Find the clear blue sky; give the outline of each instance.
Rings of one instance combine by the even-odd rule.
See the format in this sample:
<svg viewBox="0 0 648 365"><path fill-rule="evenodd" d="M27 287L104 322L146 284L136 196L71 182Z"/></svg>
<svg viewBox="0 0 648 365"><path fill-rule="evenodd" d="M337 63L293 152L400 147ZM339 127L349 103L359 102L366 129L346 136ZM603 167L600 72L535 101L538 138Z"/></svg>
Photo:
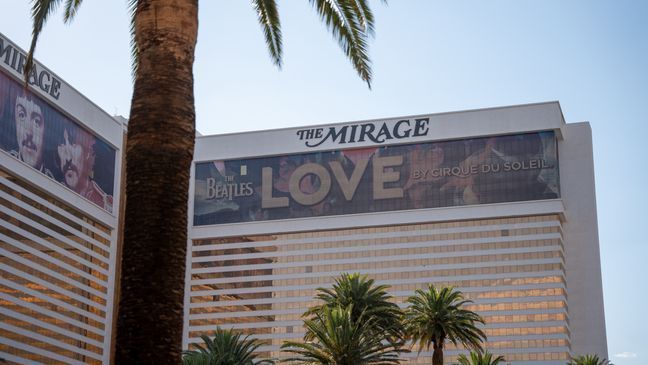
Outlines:
<svg viewBox="0 0 648 365"><path fill-rule="evenodd" d="M255 15L248 1L202 0L200 11L200 31L195 66L195 87L198 131L209 134L459 110L554 100L560 100L567 122L590 121L594 135L597 196L609 355L616 365L648 364L648 345L646 313L648 268L647 216L648 202L647 142L648 124L648 1L518 1L391 1L388 7L374 1L378 36L370 43L375 75L372 91L361 82L306 0L279 0L285 47L284 70L278 71L269 61ZM94 1L85 1L75 22L66 27L58 13L45 28L36 57L109 113L128 116L131 88L128 23L125 1ZM0 31L26 49L30 41L30 26L28 1L3 1Z"/></svg>

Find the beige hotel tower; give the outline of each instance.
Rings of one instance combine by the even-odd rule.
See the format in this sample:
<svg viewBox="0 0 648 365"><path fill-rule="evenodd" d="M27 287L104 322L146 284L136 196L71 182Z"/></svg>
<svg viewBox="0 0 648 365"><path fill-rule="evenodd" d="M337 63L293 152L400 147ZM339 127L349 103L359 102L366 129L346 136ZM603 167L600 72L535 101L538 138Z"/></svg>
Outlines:
<svg viewBox="0 0 648 365"><path fill-rule="evenodd" d="M558 101L535 104L213 136L197 136L190 191L184 334L183 346L189 347L218 327L233 328L262 341L259 351L278 360L287 355L279 349L284 340L301 340L303 332L301 314L312 304L316 288L330 286L341 272L361 272L388 286L397 303L430 283L455 286L474 302L469 307L485 317L488 349L512 364L565 364L571 354L596 353L607 358L594 182L591 130L588 123L565 123ZM122 149L126 124L108 115L39 63L38 76L26 95L21 88L20 60L24 52L0 34L0 363L110 364L115 312L115 290L119 258L122 175ZM431 363L430 351L403 354L409 364ZM451 364L464 349L447 348L445 361ZM82 160L73 151L92 151L94 158Z"/></svg>

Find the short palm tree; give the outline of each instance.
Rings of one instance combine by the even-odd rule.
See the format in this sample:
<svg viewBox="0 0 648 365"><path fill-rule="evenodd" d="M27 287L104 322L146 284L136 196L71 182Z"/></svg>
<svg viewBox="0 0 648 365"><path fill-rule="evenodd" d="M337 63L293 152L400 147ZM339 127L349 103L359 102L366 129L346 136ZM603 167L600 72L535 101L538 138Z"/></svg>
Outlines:
<svg viewBox="0 0 648 365"><path fill-rule="evenodd" d="M393 297L387 293L388 285L376 285L374 280L358 273L343 273L336 281L332 288L319 288L316 297L323 303L310 308L303 316L317 321L316 314L322 312L325 308L348 307L352 308L351 316L353 321L357 321L361 318L366 321L370 321L376 335L399 347L403 345L404 331L401 320L402 312L398 305L392 302ZM312 339L308 331L305 340Z"/></svg>
<svg viewBox="0 0 648 365"><path fill-rule="evenodd" d="M414 344L419 344L419 353L424 348L429 349L433 345L433 365L443 365L443 349L447 340L456 345L462 345L472 350L482 352L482 342L486 340L486 335L477 325L485 322L477 313L461 308L472 301L464 299L461 292L451 287L445 287L440 290L430 284L427 290L416 290L414 295L407 299L409 306L405 311L405 328L408 336Z"/></svg>
<svg viewBox="0 0 648 365"><path fill-rule="evenodd" d="M363 313L355 321L353 317L353 310L352 306L344 307L338 307L333 308L325 307L315 314L315 320L305 320L304 324L312 339L303 343L288 341L281 346L283 350L298 355L287 359L284 361L301 364L342 365L378 365L401 364L398 356L399 352L390 344L382 342L380 337L375 336L373 319L365 320Z"/></svg>
<svg viewBox="0 0 648 365"><path fill-rule="evenodd" d="M582 355L571 358L567 365L613 365L608 359L600 358L596 355L586 354L588 355Z"/></svg>
<svg viewBox="0 0 648 365"><path fill-rule="evenodd" d="M463 354L459 355L458 360L459 365L497 365L500 363L505 361L504 357L502 356L493 357L494 355L486 350L483 354L479 352L471 351L470 354L470 358Z"/></svg>
<svg viewBox="0 0 648 365"><path fill-rule="evenodd" d="M253 352L261 345L255 340L247 337L241 338L241 334L230 330L225 330L217 328L212 338L202 334L204 346L196 345L197 349L183 352L182 365L251 365L274 364L273 360L257 360L257 355Z"/></svg>

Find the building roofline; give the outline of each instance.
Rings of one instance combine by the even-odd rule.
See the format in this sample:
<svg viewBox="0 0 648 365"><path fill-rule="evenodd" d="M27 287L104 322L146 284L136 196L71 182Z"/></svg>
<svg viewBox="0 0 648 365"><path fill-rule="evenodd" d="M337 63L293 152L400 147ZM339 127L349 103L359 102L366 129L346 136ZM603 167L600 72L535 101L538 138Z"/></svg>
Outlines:
<svg viewBox="0 0 648 365"><path fill-rule="evenodd" d="M535 106L542 105L548 105L557 104L561 117L562 124L566 124L561 106L557 99L552 101L548 101L532 103L519 104L479 108L444 112L408 115L402 115L369 119L354 120L339 122L316 124L311 124L288 127L263 129L248 131L235 132L211 134L204 134L200 133L196 135L196 139L204 139L216 137L222 137L238 135L253 134L261 132L271 132L284 131L298 128L301 129L306 129L327 126L335 126L360 123L386 121L401 118L405 119L410 118L450 115L455 114L496 110Z"/></svg>
<svg viewBox="0 0 648 365"><path fill-rule="evenodd" d="M86 102L90 104L97 109L102 113L109 117L114 123L123 128L123 124L117 120L104 109L98 105L82 93L63 78L58 74L46 66L35 57L34 58L34 63L38 65L38 67L47 70L51 75L55 76L63 83L79 96ZM0 32L0 37L1 37L9 41L20 51L25 54L28 54L25 50L10 38ZM84 121L80 123L87 126ZM57 105L55 106L60 109L62 109ZM35 87L34 91L38 91ZM8 74L10 72L5 72ZM70 113L66 111L66 113Z"/></svg>

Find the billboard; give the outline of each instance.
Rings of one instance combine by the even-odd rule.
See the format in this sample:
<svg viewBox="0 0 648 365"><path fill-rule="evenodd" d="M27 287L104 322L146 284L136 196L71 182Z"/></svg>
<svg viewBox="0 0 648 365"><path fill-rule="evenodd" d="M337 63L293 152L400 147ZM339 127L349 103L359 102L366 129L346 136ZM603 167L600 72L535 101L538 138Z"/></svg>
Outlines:
<svg viewBox="0 0 648 365"><path fill-rule="evenodd" d="M349 149L248 159L216 161L195 163L194 225L204 225L390 211L560 198L557 147L556 137L553 131L510 135L354 149Z"/></svg>
<svg viewBox="0 0 648 365"><path fill-rule="evenodd" d="M0 149L56 181L109 212L112 212L116 153L115 149L89 131L54 108L42 98L0 71Z"/></svg>

